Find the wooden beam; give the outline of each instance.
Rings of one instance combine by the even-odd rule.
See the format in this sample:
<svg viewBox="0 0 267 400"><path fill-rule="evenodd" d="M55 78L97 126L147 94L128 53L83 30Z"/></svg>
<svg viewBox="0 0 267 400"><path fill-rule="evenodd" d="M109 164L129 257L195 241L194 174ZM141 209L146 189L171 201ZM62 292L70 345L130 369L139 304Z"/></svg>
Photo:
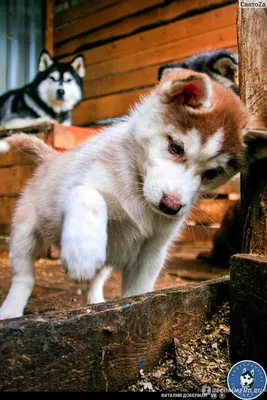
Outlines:
<svg viewBox="0 0 267 400"><path fill-rule="evenodd" d="M50 54L52 57L54 54L54 0L46 0L45 24L45 47L46 49Z"/></svg>
<svg viewBox="0 0 267 400"><path fill-rule="evenodd" d="M266 72L267 56L267 50L266 46L267 36L267 22L265 9L250 9L238 8L238 39L240 63L240 89L241 97L251 112L261 121L267 126L267 76ZM252 165L249 169L248 173L242 176L241 184L242 194L241 198L243 221L243 231L242 252L267 255L266 225L267 209L267 160L265 159Z"/></svg>
<svg viewBox="0 0 267 400"><path fill-rule="evenodd" d="M267 325L267 293L266 289L267 275L267 258L262 256L240 254L232 257L230 272L231 281L230 302L231 309L230 328L230 357L233 364L242 360L252 360L258 362L267 371L267 343L266 339Z"/></svg>
<svg viewBox="0 0 267 400"><path fill-rule="evenodd" d="M267 347L266 343L267 317L267 297L266 293L267 279L267 258L263 256L267 254L266 230L267 178L266 174L267 166L267 160L263 159L250 166L248 173L243 175L241 181L242 227L243 233L242 252L247 254L236 255L232 257L230 272L231 280L231 294L230 349L230 356L233 363L243 360L254 360L267 369ZM242 99L246 104L249 110L266 126L267 120L267 77L266 73L267 53L266 45L267 35L266 9L247 9L239 8L237 21L240 64L240 90Z"/></svg>
<svg viewBox="0 0 267 400"><path fill-rule="evenodd" d="M228 298L228 279L218 279L208 283L183 286L149 293L139 296L94 305L75 311L34 315L10 320L0 321L0 352L1 356L0 391L87 391L116 391L138 378L141 367L146 373L155 367L175 336L181 344L186 342L201 330L220 304Z"/></svg>

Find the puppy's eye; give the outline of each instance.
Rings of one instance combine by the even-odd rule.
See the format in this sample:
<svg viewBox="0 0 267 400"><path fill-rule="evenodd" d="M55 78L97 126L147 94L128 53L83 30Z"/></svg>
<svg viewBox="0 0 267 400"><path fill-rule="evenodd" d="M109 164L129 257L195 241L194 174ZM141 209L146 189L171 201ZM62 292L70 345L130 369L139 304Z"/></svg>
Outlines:
<svg viewBox="0 0 267 400"><path fill-rule="evenodd" d="M51 81L56 82L56 80L53 76L49 76L49 78Z"/></svg>
<svg viewBox="0 0 267 400"><path fill-rule="evenodd" d="M184 150L183 147L177 144L170 138L169 139L169 149L170 153L180 156L182 156L184 154Z"/></svg>
<svg viewBox="0 0 267 400"><path fill-rule="evenodd" d="M212 180L216 178L216 177L222 173L223 173L223 169L219 167L220 168L212 169L208 170L203 173L202 178L203 179Z"/></svg>
<svg viewBox="0 0 267 400"><path fill-rule="evenodd" d="M68 83L72 81L72 79L68 79L64 82Z"/></svg>

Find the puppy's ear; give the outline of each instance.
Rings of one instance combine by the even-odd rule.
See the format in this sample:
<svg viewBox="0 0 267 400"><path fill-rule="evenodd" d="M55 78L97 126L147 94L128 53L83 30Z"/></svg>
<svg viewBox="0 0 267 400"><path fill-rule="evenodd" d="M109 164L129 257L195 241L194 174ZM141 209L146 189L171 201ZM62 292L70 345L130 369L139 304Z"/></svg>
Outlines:
<svg viewBox="0 0 267 400"><path fill-rule="evenodd" d="M267 157L267 130L246 130L244 136L244 142L246 146L246 159L247 163L252 163L260 159Z"/></svg>
<svg viewBox="0 0 267 400"><path fill-rule="evenodd" d="M168 73L178 69L182 68L181 64L163 64L158 70L158 80L159 80Z"/></svg>
<svg viewBox="0 0 267 400"><path fill-rule="evenodd" d="M242 373L242 374L246 372L247 371L245 367L244 366Z"/></svg>
<svg viewBox="0 0 267 400"><path fill-rule="evenodd" d="M220 74L221 75L225 77L235 83L238 84L237 80L238 66L238 60L233 57L233 58L225 56L215 60L212 65L213 69L217 70Z"/></svg>
<svg viewBox="0 0 267 400"><path fill-rule="evenodd" d="M39 61L38 67L39 71L43 71L45 70L54 63L54 62L49 53L47 50L43 50L40 56Z"/></svg>
<svg viewBox="0 0 267 400"><path fill-rule="evenodd" d="M162 103L174 103L180 105L185 105L194 108L204 107L208 108L211 107L212 101L212 87L207 76L201 75L196 74L190 75L183 79L182 75L180 80L177 76L176 80L172 75L166 77L166 79L160 85L160 89L161 99ZM185 72L187 75L189 74Z"/></svg>
<svg viewBox="0 0 267 400"><path fill-rule="evenodd" d="M253 377L254 377L254 370L253 368L250 372Z"/></svg>
<svg viewBox="0 0 267 400"><path fill-rule="evenodd" d="M71 65L73 68L82 79L85 75L85 65L84 56L80 54L80 55L77 56L72 60Z"/></svg>

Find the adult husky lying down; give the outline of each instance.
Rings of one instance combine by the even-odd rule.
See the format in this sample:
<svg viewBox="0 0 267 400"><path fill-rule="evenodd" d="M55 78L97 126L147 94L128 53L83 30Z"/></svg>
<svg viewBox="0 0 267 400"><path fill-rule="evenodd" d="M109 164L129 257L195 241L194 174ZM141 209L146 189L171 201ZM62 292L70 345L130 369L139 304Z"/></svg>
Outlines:
<svg viewBox="0 0 267 400"><path fill-rule="evenodd" d="M1 142L1 151L20 149L32 155L39 165L34 176L23 191L15 212L12 227L10 258L13 270L12 286L0 310L1 319L21 316L34 285L33 263L37 249L44 243L53 243L61 247L62 262L70 279L80 283L87 303L103 302L103 286L112 268L121 269L123 274L122 293L124 297L153 290L154 283L162 267L172 240L181 231L184 220L200 195L226 182L246 163L250 141L255 136L246 133L245 128L249 123L250 117L240 99L230 90L212 81L207 75L187 70L180 70L166 74L156 88L133 109L126 120L106 129L99 135L77 148L59 155L37 138L22 134L14 135Z"/></svg>

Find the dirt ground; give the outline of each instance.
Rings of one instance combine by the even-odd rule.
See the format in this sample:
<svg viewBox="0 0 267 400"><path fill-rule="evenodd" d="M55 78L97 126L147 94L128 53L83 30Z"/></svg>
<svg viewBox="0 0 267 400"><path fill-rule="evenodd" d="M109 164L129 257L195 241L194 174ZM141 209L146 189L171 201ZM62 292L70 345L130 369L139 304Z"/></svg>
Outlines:
<svg viewBox="0 0 267 400"><path fill-rule="evenodd" d="M59 260L39 259L35 265L36 284L24 314L40 313L57 310L72 309L77 309L83 306L81 297L79 293L79 286L69 281L63 269ZM226 275L228 271L224 269L206 264L202 261L196 259L197 254L210 248L210 244L202 243L191 245L182 245L178 246L172 252L172 256L163 270L155 285L155 289L162 289L217 278ZM2 250L0 240L0 304L7 294L11 279L11 271L8 259L7 245L2 241ZM119 271L114 271L105 286L105 299L110 300L120 297L121 293L121 275Z"/></svg>

